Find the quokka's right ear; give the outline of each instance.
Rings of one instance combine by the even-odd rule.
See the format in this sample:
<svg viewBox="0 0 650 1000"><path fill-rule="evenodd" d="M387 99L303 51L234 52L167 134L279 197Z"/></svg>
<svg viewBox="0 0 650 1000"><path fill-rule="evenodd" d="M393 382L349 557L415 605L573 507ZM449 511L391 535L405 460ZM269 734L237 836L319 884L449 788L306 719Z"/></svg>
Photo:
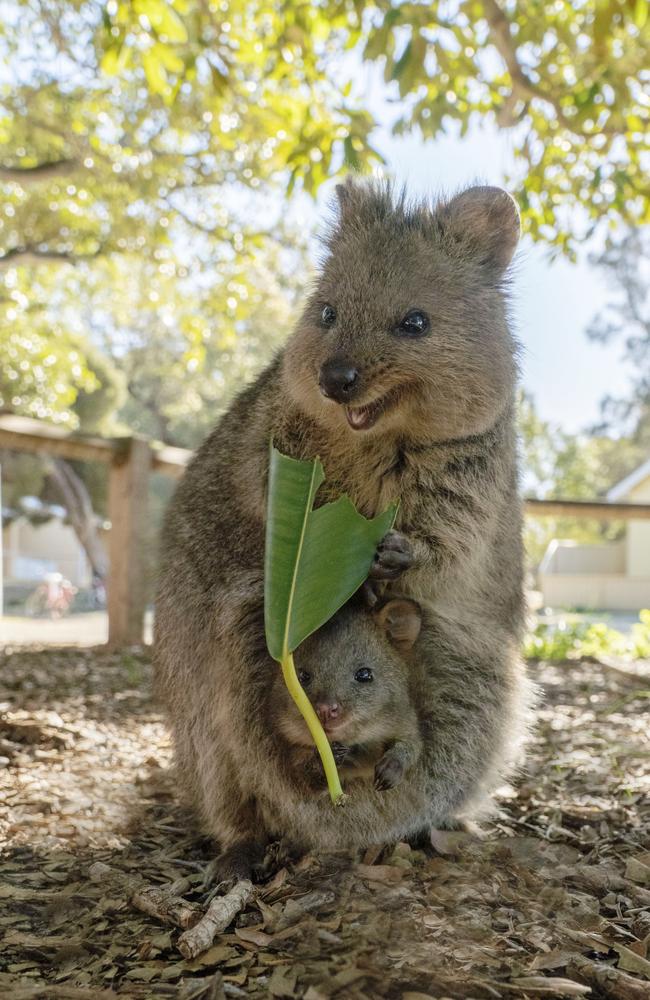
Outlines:
<svg viewBox="0 0 650 1000"><path fill-rule="evenodd" d="M420 634L422 622L422 614L420 605L416 602L407 598L393 598L372 613L378 625L383 628L388 639L395 648L403 652L410 650Z"/></svg>
<svg viewBox="0 0 650 1000"><path fill-rule="evenodd" d="M479 265L486 275L499 277L510 263L520 236L520 219L517 204L507 192L497 187L485 186L475 186L461 192L438 210L438 219L443 233L443 246L449 253Z"/></svg>

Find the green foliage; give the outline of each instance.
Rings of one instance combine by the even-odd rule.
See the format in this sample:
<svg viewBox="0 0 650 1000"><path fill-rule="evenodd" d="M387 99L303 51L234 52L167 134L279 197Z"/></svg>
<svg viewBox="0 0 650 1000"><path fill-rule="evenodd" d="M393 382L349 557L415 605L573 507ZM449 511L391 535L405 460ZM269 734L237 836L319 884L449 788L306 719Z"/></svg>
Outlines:
<svg viewBox="0 0 650 1000"><path fill-rule="evenodd" d="M95 433L109 436L117 432L118 428L115 421L115 415L124 404L126 396L126 388L124 376L110 357L91 344L87 344L84 349L86 364L94 379L91 387L81 386L78 390L72 409L81 430L85 433Z"/></svg>
<svg viewBox="0 0 650 1000"><path fill-rule="evenodd" d="M290 325L290 308L295 299L298 280L303 281L307 267L300 243L286 250L270 249L257 260L235 261L201 277L200 283L180 266L162 272L155 262L132 255L117 256L93 268L78 290L91 320L90 336L111 359L126 383L126 397L117 414L121 422L139 433L169 443L192 448L198 445L230 400L272 356Z"/></svg>
<svg viewBox="0 0 650 1000"><path fill-rule="evenodd" d="M502 128L512 129L514 153L519 163L517 193L530 234L568 250L574 244L563 213L579 203L594 227L602 218L650 221L643 157L648 153L647 107L643 91L644 70L649 63L650 41L646 20L647 4L638 0L559 0L555 3L533 0L499 4L494 0L461 0L456 5L409 3L385 6L370 35L366 55L385 60L385 79L396 81L406 105L396 129L409 130L416 124L424 136L435 136L455 121L464 133L473 114L489 116Z"/></svg>
<svg viewBox="0 0 650 1000"><path fill-rule="evenodd" d="M37 456L7 451L0 451L0 463L2 475L2 506L14 510L20 510L19 502L23 496L40 496L44 483L45 472L42 461Z"/></svg>
<svg viewBox="0 0 650 1000"><path fill-rule="evenodd" d="M640 612L639 617L640 621L633 626L632 631L633 651L633 656L637 658L645 658L650 659L650 610L645 609Z"/></svg>
<svg viewBox="0 0 650 1000"><path fill-rule="evenodd" d="M77 428L79 421L72 408L80 391L91 392L100 384L89 365L84 340L63 322L51 319L48 305L57 297L56 278L53 272L32 276L23 271L12 270L4 276L4 283L0 283L0 407L22 414Z"/></svg>
<svg viewBox="0 0 650 1000"><path fill-rule="evenodd" d="M540 623L526 639L524 645L524 655L530 659L552 661L560 661L585 658L600 659L607 656L629 659L639 659L650 658L650 610L641 610L639 622L634 624L629 637L603 623L594 623L562 621L559 625Z"/></svg>
<svg viewBox="0 0 650 1000"><path fill-rule="evenodd" d="M239 225L233 198L222 198L223 185L252 188L278 181L289 193L297 183L310 192L343 167L365 171L381 158L371 143L375 122L354 79L362 62L383 68L387 96L399 99L396 132L418 130L426 139L488 119L511 132L517 167L512 181L532 237L570 251L576 235L604 221L650 221L642 158L648 153L643 73L650 61L646 0L556 0L524 0L500 6L493 0L459 0L455 3L284 0L273 5L232 0L226 5L200 0L111 0L105 5L89 0L8 0L0 34L0 55L16 84L3 87L0 142L7 152L0 167L4 190L0 243L10 260L91 258L110 252L168 253L175 232L196 228L238 252L253 235ZM584 226L574 217L576 203L582 207Z"/></svg>
<svg viewBox="0 0 650 1000"><path fill-rule="evenodd" d="M226 16L220 7L192 0L184 3L150 0L106 4L60 0L52 4L14 0L0 34L0 55L17 84L1 88L0 143L5 151L0 167L4 206L0 214L0 244L8 261L93 259L111 252L149 254L161 262L170 257L175 240L199 233L222 254L240 254L269 232L257 224L243 228L237 209L246 191L277 180L290 190L296 182L312 193L344 160L346 147L364 169L379 158L368 139L373 123L369 114L351 103L324 70L324 49L330 49L348 15L305 4L275 6L230 2ZM224 186L235 188L224 198Z"/></svg>

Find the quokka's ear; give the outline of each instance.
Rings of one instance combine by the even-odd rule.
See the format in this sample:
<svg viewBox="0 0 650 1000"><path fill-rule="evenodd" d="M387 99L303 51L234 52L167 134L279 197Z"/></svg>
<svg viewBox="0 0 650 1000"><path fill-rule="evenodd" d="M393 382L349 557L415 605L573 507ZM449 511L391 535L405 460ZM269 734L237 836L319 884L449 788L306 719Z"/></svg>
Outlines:
<svg viewBox="0 0 650 1000"><path fill-rule="evenodd" d="M373 612L377 624L384 629L386 636L394 647L403 652L410 650L419 636L422 622L422 615L420 605L415 601L405 598L395 598L382 605L378 610Z"/></svg>
<svg viewBox="0 0 650 1000"><path fill-rule="evenodd" d="M439 210L438 218L442 229L444 247L449 253L478 264L488 275L500 276L511 261L520 235L520 220L518 208L513 198L501 188L487 186L476 186L461 192Z"/></svg>

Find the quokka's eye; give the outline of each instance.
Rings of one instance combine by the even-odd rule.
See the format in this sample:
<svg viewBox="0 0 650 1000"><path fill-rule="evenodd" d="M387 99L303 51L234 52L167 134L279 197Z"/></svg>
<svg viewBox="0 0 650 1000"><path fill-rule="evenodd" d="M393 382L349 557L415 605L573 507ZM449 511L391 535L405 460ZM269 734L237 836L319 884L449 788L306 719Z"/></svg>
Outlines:
<svg viewBox="0 0 650 1000"><path fill-rule="evenodd" d="M361 668L356 671L354 676L356 681L363 683L368 683L373 681L373 673L371 669L367 668Z"/></svg>
<svg viewBox="0 0 650 1000"><path fill-rule="evenodd" d="M304 687L309 684L311 679L311 675L308 671L302 670L298 670L298 677L300 684Z"/></svg>
<svg viewBox="0 0 650 1000"><path fill-rule="evenodd" d="M415 309L408 312L403 318L399 324L396 331L398 335L408 337L420 337L424 335L429 331L430 325L430 320L426 313L420 310Z"/></svg>
<svg viewBox="0 0 650 1000"><path fill-rule="evenodd" d="M321 315L321 322L323 326L330 327L336 322L336 309L328 303L322 308Z"/></svg>

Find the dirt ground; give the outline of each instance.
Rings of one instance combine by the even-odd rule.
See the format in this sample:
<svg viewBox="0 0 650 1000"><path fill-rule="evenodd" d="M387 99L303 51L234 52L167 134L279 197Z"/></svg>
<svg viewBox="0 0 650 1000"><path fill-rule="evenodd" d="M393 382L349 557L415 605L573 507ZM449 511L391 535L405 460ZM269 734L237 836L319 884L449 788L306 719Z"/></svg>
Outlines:
<svg viewBox="0 0 650 1000"><path fill-rule="evenodd" d="M114 655L101 648L35 649L6 650L0 669L0 918L0 997L10 1000L98 1000L115 997L219 1000L224 997L337 998L344 1000L459 998L607 997L634 1000L650 999L650 663L624 671L590 662L530 666L545 693L528 767L515 789L503 789L495 821L486 826L487 840L449 834L429 856L401 844L356 859L344 856L311 857L280 867L226 932L199 958L185 960L176 948L180 931L136 910L130 897L144 886L174 885L196 914L205 908L204 870L215 851L176 800L167 733L150 694L150 667L146 650Z"/></svg>

